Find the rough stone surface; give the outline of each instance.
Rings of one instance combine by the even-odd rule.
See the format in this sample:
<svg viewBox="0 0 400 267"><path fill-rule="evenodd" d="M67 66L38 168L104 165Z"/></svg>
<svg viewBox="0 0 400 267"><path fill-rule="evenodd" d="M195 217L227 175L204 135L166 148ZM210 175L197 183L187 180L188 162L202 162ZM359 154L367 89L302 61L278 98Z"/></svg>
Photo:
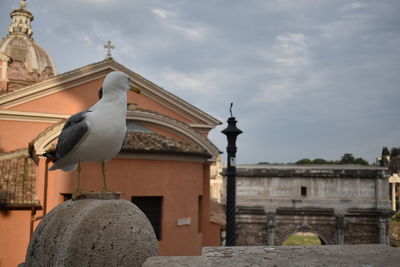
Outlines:
<svg viewBox="0 0 400 267"><path fill-rule="evenodd" d="M398 247L400 247L400 223L398 222L392 222L390 226L389 234L390 236L390 245Z"/></svg>
<svg viewBox="0 0 400 267"><path fill-rule="evenodd" d="M211 267L211 263L210 262L206 257L200 256L157 256L159 257L154 257L148 258L142 267L158 267L156 266L165 267Z"/></svg>
<svg viewBox="0 0 400 267"><path fill-rule="evenodd" d="M388 178L381 173L387 169L375 167L355 167L354 165L352 170L349 166L344 167L334 166L324 168L315 166L281 166L269 165L263 168L255 166L237 166L237 206L263 206L266 213L274 212L279 208L318 208L333 209L335 214L346 214L348 209L358 208L363 209L391 209L388 188ZM305 195L302 195L302 187L306 189ZM226 198L225 190L223 193L223 202Z"/></svg>
<svg viewBox="0 0 400 267"><path fill-rule="evenodd" d="M391 214L388 188L387 169L378 167L347 165L310 165L306 166L296 165L243 165L237 166L236 225L237 245L281 245L289 236L298 232L311 232L319 236L323 244L372 244L376 243L389 244L388 230Z"/></svg>
<svg viewBox="0 0 400 267"><path fill-rule="evenodd" d="M93 198L93 193L87 198L66 201L55 208L44 218L35 230L27 251L25 266L127 266L141 266L148 256L157 256L159 253L157 240L152 227L145 215L133 203L119 199L112 199L111 193L105 193Z"/></svg>
<svg viewBox="0 0 400 267"><path fill-rule="evenodd" d="M111 199L120 199L121 197L121 193L119 192L98 192L92 191L94 192L88 192L84 191L82 192L78 192L74 194L73 193L72 200L83 199L104 199L102 200Z"/></svg>
<svg viewBox="0 0 400 267"><path fill-rule="evenodd" d="M266 245L267 243L267 224L265 223L237 223L236 230L237 228L236 235L236 244L242 246L255 246Z"/></svg>
<svg viewBox="0 0 400 267"><path fill-rule="evenodd" d="M308 247L294 246L279 246L229 247L208 247L203 249L203 255L200 257L149 257L143 266L148 267L181 266L202 266L223 267L227 266L234 267L238 267L299 266L316 267L325 266L342 267L346 266L359 267L397 266L400 261L400 254L397 249L383 245L332 245L328 246L312 246Z"/></svg>
<svg viewBox="0 0 400 267"><path fill-rule="evenodd" d="M319 246L303 247L299 246L289 247L244 247L210 248L205 248L203 253L211 262L213 266L250 266L254 267L261 266L306 266L310 267L315 266L366 266L370 267L379 266L395 266L400 260L400 253L395 249L391 247L383 245L333 245L329 246Z"/></svg>

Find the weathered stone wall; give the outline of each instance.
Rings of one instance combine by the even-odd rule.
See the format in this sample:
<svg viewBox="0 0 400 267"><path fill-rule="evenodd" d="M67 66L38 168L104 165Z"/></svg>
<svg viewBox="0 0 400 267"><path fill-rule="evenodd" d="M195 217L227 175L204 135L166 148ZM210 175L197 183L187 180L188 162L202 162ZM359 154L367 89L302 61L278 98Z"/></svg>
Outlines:
<svg viewBox="0 0 400 267"><path fill-rule="evenodd" d="M236 221L237 227L236 235L238 245L282 245L289 236L298 232L311 232L317 235L320 239L322 244L330 245L337 244L372 244L379 243L388 244L389 240L388 233L388 226L390 219L390 214L377 210L364 210L356 209L350 210L343 216L334 215L334 209L314 208L278 208L275 213L262 213L260 207L238 207L237 217Z"/></svg>
<svg viewBox="0 0 400 267"><path fill-rule="evenodd" d="M263 223L244 223L242 222L237 224L236 239L236 244L240 246L258 246L265 245L267 240L267 224Z"/></svg>
<svg viewBox="0 0 400 267"><path fill-rule="evenodd" d="M379 233L379 230L375 222L367 220L363 221L358 220L354 222L354 218L349 218L350 221L346 223L345 227L344 240L345 244L368 244L379 243L378 237Z"/></svg>
<svg viewBox="0 0 400 267"><path fill-rule="evenodd" d="M170 257L166 256L162 257L151 257L147 259L143 266L144 267L188 266L195 267L241 266L245 267L254 266L306 266L310 267L321 266L397 266L400 261L400 254L397 249L383 245L363 245L341 246L332 245L334 246L305 246L301 247L297 246L282 246L278 247L268 246L252 246L246 247L242 246L228 247L205 247L201 256L187 257Z"/></svg>
<svg viewBox="0 0 400 267"><path fill-rule="evenodd" d="M268 165L264 167L256 166L237 167L237 232L237 245L281 245L289 236L298 232L311 232L318 235L323 244L357 244L388 243L388 219L390 215L390 207L386 169L382 168L355 166L309 166L305 167Z"/></svg>
<svg viewBox="0 0 400 267"><path fill-rule="evenodd" d="M237 211L236 220L236 244L239 245L244 246L263 245L267 244L268 236L267 230L269 225L267 224L268 218L264 211L263 207L238 207Z"/></svg>
<svg viewBox="0 0 400 267"><path fill-rule="evenodd" d="M354 166L350 167L338 166L311 166L265 165L265 167L258 165L253 166L238 166L237 171L237 206L263 206L266 212L273 212L280 207L293 207L297 208L306 207L315 207L334 208L336 214L345 214L347 209L356 208L364 209L377 208L390 209L390 203L388 189L388 182L385 168ZM302 196L301 187L306 189L306 194Z"/></svg>
<svg viewBox="0 0 400 267"><path fill-rule="evenodd" d="M283 244L289 236L298 232L311 232L315 234L320 238L322 243L327 245L331 245L336 244L336 218L328 216L277 216L275 231L275 236L274 245L283 245Z"/></svg>

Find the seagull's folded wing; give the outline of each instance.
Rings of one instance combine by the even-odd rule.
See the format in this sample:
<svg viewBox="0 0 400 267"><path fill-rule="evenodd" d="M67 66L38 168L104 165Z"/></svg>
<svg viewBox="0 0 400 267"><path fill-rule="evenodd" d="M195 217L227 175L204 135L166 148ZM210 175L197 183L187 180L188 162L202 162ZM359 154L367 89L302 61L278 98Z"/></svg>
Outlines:
<svg viewBox="0 0 400 267"><path fill-rule="evenodd" d="M86 134L89 128L87 124L84 119L86 113L91 111L84 111L71 116L65 124L63 128L59 137L57 146L56 151L58 159L63 157L73 150L76 145L80 142L82 137Z"/></svg>

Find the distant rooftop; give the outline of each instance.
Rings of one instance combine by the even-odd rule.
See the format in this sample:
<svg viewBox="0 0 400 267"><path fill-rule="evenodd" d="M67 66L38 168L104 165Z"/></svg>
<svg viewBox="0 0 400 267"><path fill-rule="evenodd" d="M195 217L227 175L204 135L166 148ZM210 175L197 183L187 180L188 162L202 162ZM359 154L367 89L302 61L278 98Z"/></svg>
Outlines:
<svg viewBox="0 0 400 267"><path fill-rule="evenodd" d="M238 167L236 168L248 168L255 169L259 168L268 169L343 169L347 170L352 169L352 170L356 169L365 170L387 170L387 168L385 167L371 166L362 165L348 164L324 164L326 165L320 164L240 164L236 166Z"/></svg>
<svg viewBox="0 0 400 267"><path fill-rule="evenodd" d="M381 178L389 178L389 173L388 168L384 167L371 166L355 165L303 165L287 164L289 165L281 164L251 164L249 165L237 165L237 175L244 177L286 177L331 178L366 178L370 179ZM222 175L226 175L226 170L225 168Z"/></svg>

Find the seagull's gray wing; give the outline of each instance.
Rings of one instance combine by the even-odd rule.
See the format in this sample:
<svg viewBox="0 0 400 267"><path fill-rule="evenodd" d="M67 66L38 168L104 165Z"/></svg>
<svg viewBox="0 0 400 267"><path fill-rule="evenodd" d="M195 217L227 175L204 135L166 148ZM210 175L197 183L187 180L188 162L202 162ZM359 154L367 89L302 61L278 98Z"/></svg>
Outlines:
<svg viewBox="0 0 400 267"><path fill-rule="evenodd" d="M73 149L80 141L82 137L86 134L88 130L88 126L84 119L87 112L92 112L88 110L89 111L84 111L73 115L68 119L63 128L59 136L58 141L56 148L55 154L55 161L63 157L73 150Z"/></svg>

